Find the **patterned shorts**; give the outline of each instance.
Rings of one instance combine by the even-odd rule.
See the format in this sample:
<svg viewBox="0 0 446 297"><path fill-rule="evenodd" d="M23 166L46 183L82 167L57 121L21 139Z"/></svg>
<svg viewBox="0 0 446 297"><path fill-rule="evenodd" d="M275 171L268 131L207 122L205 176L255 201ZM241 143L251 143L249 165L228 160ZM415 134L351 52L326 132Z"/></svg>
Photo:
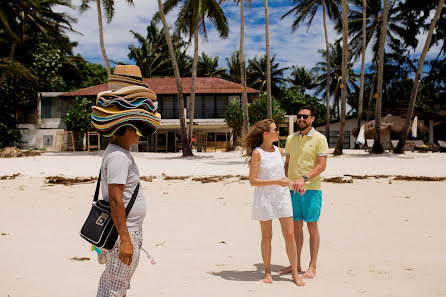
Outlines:
<svg viewBox="0 0 446 297"><path fill-rule="evenodd" d="M111 250L104 250L106 261L106 267L100 278L97 297L121 297L126 295L126 291L130 286L130 280L138 264L140 255L140 250L143 240L142 231L133 231L129 232L130 238L133 245L133 257L131 265L129 266L123 263L119 260L120 236Z"/></svg>

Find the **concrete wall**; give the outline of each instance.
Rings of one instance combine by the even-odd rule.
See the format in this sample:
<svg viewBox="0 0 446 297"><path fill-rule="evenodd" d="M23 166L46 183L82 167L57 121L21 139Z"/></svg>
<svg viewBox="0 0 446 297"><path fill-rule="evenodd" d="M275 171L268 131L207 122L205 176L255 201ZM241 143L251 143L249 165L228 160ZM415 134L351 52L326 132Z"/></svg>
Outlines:
<svg viewBox="0 0 446 297"><path fill-rule="evenodd" d="M352 134L353 129L357 127L357 119L355 118L351 119L346 120L345 125L345 129L346 133L348 131L350 135L350 148L354 148L354 144L356 140L356 139ZM330 131L335 131L339 132L340 126L340 122L336 122L331 124L330 125ZM318 131L325 131L325 125L316 127L314 128Z"/></svg>

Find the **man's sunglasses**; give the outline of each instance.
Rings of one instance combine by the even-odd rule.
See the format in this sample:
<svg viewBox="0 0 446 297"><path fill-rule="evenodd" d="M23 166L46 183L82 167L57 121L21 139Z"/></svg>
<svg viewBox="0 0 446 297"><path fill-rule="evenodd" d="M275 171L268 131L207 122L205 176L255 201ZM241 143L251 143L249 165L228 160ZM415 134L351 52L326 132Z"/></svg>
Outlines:
<svg viewBox="0 0 446 297"><path fill-rule="evenodd" d="M307 115L297 114L297 119L304 118L302 119L307 119L311 116L313 115Z"/></svg>

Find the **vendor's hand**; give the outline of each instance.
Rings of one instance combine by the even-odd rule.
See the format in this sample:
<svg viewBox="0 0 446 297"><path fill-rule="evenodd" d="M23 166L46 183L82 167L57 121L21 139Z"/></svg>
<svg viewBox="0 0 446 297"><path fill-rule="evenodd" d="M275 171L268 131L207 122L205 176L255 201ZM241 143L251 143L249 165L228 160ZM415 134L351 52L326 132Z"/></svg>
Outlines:
<svg viewBox="0 0 446 297"><path fill-rule="evenodd" d="M124 240L126 241L121 241L119 253L119 259L125 264L130 266L131 262L132 264L133 252L133 245L130 240Z"/></svg>
<svg viewBox="0 0 446 297"><path fill-rule="evenodd" d="M292 184L293 190L294 188L294 193L300 193L298 194L302 195L306 192L305 191L304 187L305 181L303 178L299 178Z"/></svg>
<svg viewBox="0 0 446 297"><path fill-rule="evenodd" d="M277 184L282 187L286 187L291 185L292 183L288 178L284 177L282 179L278 180Z"/></svg>

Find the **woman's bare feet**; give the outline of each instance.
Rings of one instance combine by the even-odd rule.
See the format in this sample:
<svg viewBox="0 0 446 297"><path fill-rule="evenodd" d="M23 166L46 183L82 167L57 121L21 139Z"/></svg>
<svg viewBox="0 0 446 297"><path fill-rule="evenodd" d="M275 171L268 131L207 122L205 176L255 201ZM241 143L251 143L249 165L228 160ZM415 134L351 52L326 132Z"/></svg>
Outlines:
<svg viewBox="0 0 446 297"><path fill-rule="evenodd" d="M293 280L296 284L297 286L302 287L300 286L305 286L305 282L303 281L302 280L299 276L298 273L297 275L293 275Z"/></svg>
<svg viewBox="0 0 446 297"><path fill-rule="evenodd" d="M292 271L292 270L291 266L289 266L279 271L279 275L291 273ZM301 272L301 268L299 266L298 270L299 274Z"/></svg>
<svg viewBox="0 0 446 297"><path fill-rule="evenodd" d="M267 284L272 284L273 280L272 281L272 277L270 273L265 273L265 278L264 276L263 282Z"/></svg>
<svg viewBox="0 0 446 297"><path fill-rule="evenodd" d="M302 276L303 279L313 279L316 275L316 268L310 266L308 269Z"/></svg>

